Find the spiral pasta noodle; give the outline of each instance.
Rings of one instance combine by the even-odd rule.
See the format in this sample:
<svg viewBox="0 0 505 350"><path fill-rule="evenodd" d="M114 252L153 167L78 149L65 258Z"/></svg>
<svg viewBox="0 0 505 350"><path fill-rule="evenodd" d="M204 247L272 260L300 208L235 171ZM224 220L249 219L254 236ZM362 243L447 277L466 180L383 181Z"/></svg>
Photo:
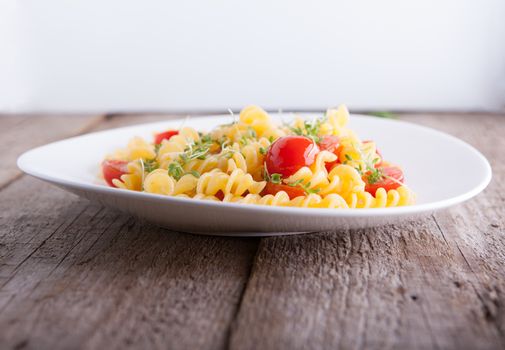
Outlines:
<svg viewBox="0 0 505 350"><path fill-rule="evenodd" d="M179 134L172 137L168 140L163 141L158 151L157 158L161 168L167 168L169 163L170 163L181 154L185 151L188 146L189 145L199 141L200 139L198 132L194 129L187 127L183 127L179 132Z"/></svg>
<svg viewBox="0 0 505 350"><path fill-rule="evenodd" d="M329 183L328 173L325 167L325 163L333 161L337 159L336 155L327 151L321 151L317 156L314 164L310 167L303 167L299 169L296 173L287 178L287 182L292 183L300 182L305 184L310 188L315 189L319 188L324 189Z"/></svg>
<svg viewBox="0 0 505 350"><path fill-rule="evenodd" d="M266 184L264 181L260 182L255 182L250 174L245 173L240 169L236 169L231 172L231 174L227 174L218 169L216 169L204 174L198 179L196 190L196 194L212 195L216 195L219 191L225 195L232 194L236 196L241 196L246 192L254 194L259 194Z"/></svg>

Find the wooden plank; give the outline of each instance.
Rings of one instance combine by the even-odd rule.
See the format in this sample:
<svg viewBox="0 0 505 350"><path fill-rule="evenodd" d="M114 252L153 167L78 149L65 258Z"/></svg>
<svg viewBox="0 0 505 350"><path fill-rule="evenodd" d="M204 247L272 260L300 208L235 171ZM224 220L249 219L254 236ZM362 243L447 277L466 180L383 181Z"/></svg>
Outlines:
<svg viewBox="0 0 505 350"><path fill-rule="evenodd" d="M17 116L7 115L0 115L0 149L2 149L0 156L0 188L17 178L21 173L16 164L17 157L28 149L56 140L80 134L88 130L101 120L103 116L79 115L66 116L62 115L49 115L31 116L21 115Z"/></svg>
<svg viewBox="0 0 505 350"><path fill-rule="evenodd" d="M268 238L261 241L250 279L231 335L230 346L236 349L373 348L425 349L504 348L505 262L504 255L505 249L503 185L505 174L503 164L504 134L502 117L498 116L408 116L406 119L444 129L465 138L484 151L494 165L495 176L490 188L476 199L449 212L406 225L355 231L331 232L305 236Z"/></svg>
<svg viewBox="0 0 505 350"><path fill-rule="evenodd" d="M419 116L410 118L415 121L420 117L425 125L438 125L438 128L461 138L477 147L490 161L494 174L494 179L483 195L478 196L468 205L458 206L449 213L445 212L437 213L435 219L441 232L455 254L459 256L462 264L468 268L467 282L469 287L474 289L479 299L479 305L490 327L494 328L501 338L501 345L505 348L505 314L503 308L505 297L505 194L505 168L504 157L505 142L502 137L505 133L505 115L492 116L468 115L458 119L462 122L452 124L437 118Z"/></svg>
<svg viewBox="0 0 505 350"><path fill-rule="evenodd" d="M102 123L95 128L95 130L103 130L126 126L155 122L167 121L180 118L184 118L184 115L177 115L155 114L138 115L130 114L117 114L113 115L108 115L106 118L106 122Z"/></svg>
<svg viewBox="0 0 505 350"><path fill-rule="evenodd" d="M100 348L221 348L226 347L230 325L236 313L258 243L256 239L237 239L197 236L167 231L138 221L127 215L99 206L29 177L23 177L0 192L0 287L0 348L26 348L49 349L85 347ZM114 117L98 128L122 125L124 121ZM144 122L142 118L129 117L129 122Z"/></svg>

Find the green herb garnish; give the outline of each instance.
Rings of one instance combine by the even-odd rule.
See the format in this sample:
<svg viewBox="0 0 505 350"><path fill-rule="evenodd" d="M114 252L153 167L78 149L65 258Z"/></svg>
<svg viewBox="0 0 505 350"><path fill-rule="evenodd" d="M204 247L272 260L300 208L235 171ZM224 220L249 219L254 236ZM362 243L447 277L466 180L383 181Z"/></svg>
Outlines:
<svg viewBox="0 0 505 350"><path fill-rule="evenodd" d="M184 170L179 162L173 162L169 164L168 169L168 174L175 179L178 180L184 175Z"/></svg>
<svg viewBox="0 0 505 350"><path fill-rule="evenodd" d="M290 183L287 184L287 185L292 187L296 187L300 185L303 181L303 179L300 179L294 182Z"/></svg>
<svg viewBox="0 0 505 350"><path fill-rule="evenodd" d="M248 138L245 136L241 136L240 140L239 138L239 142L241 145L245 145L244 146L248 144L249 142Z"/></svg>
<svg viewBox="0 0 505 350"><path fill-rule="evenodd" d="M200 177L200 173L198 171L194 170L188 171L190 172L185 172L183 168L180 163L176 162L173 162L169 164L168 170L168 174L175 179L178 180L183 176L189 174L190 174L195 177L198 178Z"/></svg>
<svg viewBox="0 0 505 350"><path fill-rule="evenodd" d="M312 189L310 188L311 184L311 182L309 182L306 184L303 183L303 179L300 179L294 182L286 184L292 187L300 187L304 190L306 194L315 194L321 191L319 190L321 189Z"/></svg>
<svg viewBox="0 0 505 350"><path fill-rule="evenodd" d="M155 159L151 159L153 160L147 160L143 161L144 170L148 173L152 172L154 170L159 168L159 165Z"/></svg>
<svg viewBox="0 0 505 350"><path fill-rule="evenodd" d="M206 134L201 137L200 143L204 144L209 143L213 143L213 141L210 135L211 134Z"/></svg>
<svg viewBox="0 0 505 350"><path fill-rule="evenodd" d="M270 176L270 182L274 183L275 184L280 184L282 180L281 175L282 174L275 173Z"/></svg>
<svg viewBox="0 0 505 350"><path fill-rule="evenodd" d="M365 176L368 184L375 184L381 181L383 177L382 170L381 172L380 168L373 168L375 169L370 169L366 174Z"/></svg>
<svg viewBox="0 0 505 350"><path fill-rule="evenodd" d="M187 163L192 160L196 159L205 160L213 142L210 137L211 136L205 135L207 136L202 137L200 141L196 142L189 142L184 152L179 155L181 161L183 165Z"/></svg>
<svg viewBox="0 0 505 350"><path fill-rule="evenodd" d="M320 140L319 134L321 125L326 121L326 114L322 117L308 121L304 121L303 127L290 127L290 129L294 134L311 138L314 142L318 143Z"/></svg>
<svg viewBox="0 0 505 350"><path fill-rule="evenodd" d="M321 191L319 190L321 189L311 189L307 187L303 187L304 191L308 194L316 194Z"/></svg>

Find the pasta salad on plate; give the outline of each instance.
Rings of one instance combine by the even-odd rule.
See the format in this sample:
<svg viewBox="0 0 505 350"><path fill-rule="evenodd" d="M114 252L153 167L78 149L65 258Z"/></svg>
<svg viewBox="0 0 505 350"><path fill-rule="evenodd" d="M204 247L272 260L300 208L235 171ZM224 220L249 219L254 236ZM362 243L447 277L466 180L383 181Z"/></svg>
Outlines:
<svg viewBox="0 0 505 350"><path fill-rule="evenodd" d="M110 186L125 190L142 191L155 194L225 202L279 206L315 208L378 208L404 206L414 204L416 195L404 182L404 176L402 168L385 160L373 140L362 140L347 126L350 116L346 107L342 105L337 108L327 110L323 116L309 120L298 117L289 123L275 123L261 107L248 105L228 124L219 126L207 132L203 132L183 126L176 130L160 130L150 141L136 136L130 140L126 147L109 154L102 163L103 180Z"/></svg>

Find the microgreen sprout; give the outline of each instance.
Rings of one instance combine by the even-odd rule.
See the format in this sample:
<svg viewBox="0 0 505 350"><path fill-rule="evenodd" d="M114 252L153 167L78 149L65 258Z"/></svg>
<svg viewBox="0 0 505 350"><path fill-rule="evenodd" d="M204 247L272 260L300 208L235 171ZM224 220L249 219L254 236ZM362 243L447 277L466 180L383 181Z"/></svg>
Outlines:
<svg viewBox="0 0 505 350"><path fill-rule="evenodd" d="M382 172L379 168L369 169L365 176L368 184L373 184L377 183L382 180L383 176Z"/></svg>
<svg viewBox="0 0 505 350"><path fill-rule="evenodd" d="M155 159L151 159L153 160L148 160L142 161L143 163L144 171L148 173L149 173L158 168L159 168L159 165Z"/></svg>
<svg viewBox="0 0 505 350"><path fill-rule="evenodd" d="M295 187L301 187L306 193L307 194L314 194L320 192L320 189L314 189L310 188L311 184L310 180L307 184L303 183L303 179L299 179L299 180L289 183L287 183L288 186Z"/></svg>
<svg viewBox="0 0 505 350"><path fill-rule="evenodd" d="M192 170L188 172L185 171L181 165L181 164L175 161L175 162L170 163L168 169L168 174L175 179L178 180L183 176L189 174L190 174L195 177L198 178L200 177L200 173L196 170Z"/></svg>
<svg viewBox="0 0 505 350"><path fill-rule="evenodd" d="M184 152L179 155L182 164L185 164L190 161L196 159L205 160L209 152L210 148L213 143L212 139L207 135L199 140L201 141L195 142L193 141L189 142Z"/></svg>
<svg viewBox="0 0 505 350"><path fill-rule="evenodd" d="M303 179L300 179L294 182L290 183L287 184L287 185L292 187L296 187L300 185L303 181Z"/></svg>
<svg viewBox="0 0 505 350"><path fill-rule="evenodd" d="M275 173L273 174L271 174L270 178L270 182L271 182L275 184L280 184L282 180L281 175L282 174Z"/></svg>
<svg viewBox="0 0 505 350"><path fill-rule="evenodd" d="M307 184L303 183L303 179L300 179L290 183L286 182L282 179L281 174L276 173L269 175L267 170L265 168L264 173L264 178L265 180L275 184L281 184L284 182L287 186L294 187L299 187L304 190L306 194L318 193L321 189L314 189L310 188L311 184L310 182L306 183Z"/></svg>
<svg viewBox="0 0 505 350"><path fill-rule="evenodd" d="M303 122L303 127L290 127L290 129L294 134L308 137L312 139L316 143L320 141L319 135L321 126L326 120L326 114L322 117L318 118L308 121L307 120Z"/></svg>
<svg viewBox="0 0 505 350"><path fill-rule="evenodd" d="M176 162L173 162L169 164L168 169L168 173L169 175L177 180L178 180L183 176L185 172L180 163Z"/></svg>

